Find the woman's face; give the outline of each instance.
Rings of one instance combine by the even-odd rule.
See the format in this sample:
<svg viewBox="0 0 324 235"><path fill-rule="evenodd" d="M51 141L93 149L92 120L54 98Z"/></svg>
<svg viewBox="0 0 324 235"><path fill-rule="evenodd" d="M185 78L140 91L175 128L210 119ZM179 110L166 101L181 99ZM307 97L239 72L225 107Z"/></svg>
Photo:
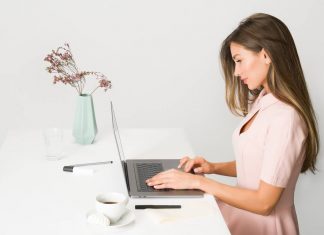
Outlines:
<svg viewBox="0 0 324 235"><path fill-rule="evenodd" d="M268 94L268 87L266 79L267 75L270 65L271 61L264 49L257 53L246 49L239 44L232 42L230 46L232 57L235 63L235 68L234 75L239 77L242 82L248 86L249 90L253 90L258 88L262 85L266 90Z"/></svg>

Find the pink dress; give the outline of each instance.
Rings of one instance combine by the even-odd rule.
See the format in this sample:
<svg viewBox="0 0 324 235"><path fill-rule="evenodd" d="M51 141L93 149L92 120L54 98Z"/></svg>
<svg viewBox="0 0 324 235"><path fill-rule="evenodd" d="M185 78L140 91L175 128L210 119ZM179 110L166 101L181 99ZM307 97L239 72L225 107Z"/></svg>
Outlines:
<svg viewBox="0 0 324 235"><path fill-rule="evenodd" d="M281 197L270 215L266 216L261 215L233 207L219 200L217 200L225 221L233 235L294 235L299 233L297 217L294 205L294 192L296 184L305 156L305 149L303 144L307 135L307 129L304 122L295 109L274 97L271 93L267 94L263 89L253 104L249 113L235 130L232 137L236 160L237 180L237 186L243 188L257 190L259 186L260 180L272 185L284 188ZM240 130L253 116L257 114L250 127L244 132L240 134Z"/></svg>

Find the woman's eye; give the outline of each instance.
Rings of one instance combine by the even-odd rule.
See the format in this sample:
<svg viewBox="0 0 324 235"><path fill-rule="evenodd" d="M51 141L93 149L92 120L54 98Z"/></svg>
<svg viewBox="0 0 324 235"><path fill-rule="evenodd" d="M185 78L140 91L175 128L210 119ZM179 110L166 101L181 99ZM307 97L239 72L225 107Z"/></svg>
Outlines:
<svg viewBox="0 0 324 235"><path fill-rule="evenodd" d="M240 63L241 61L242 60L237 60L236 63Z"/></svg>

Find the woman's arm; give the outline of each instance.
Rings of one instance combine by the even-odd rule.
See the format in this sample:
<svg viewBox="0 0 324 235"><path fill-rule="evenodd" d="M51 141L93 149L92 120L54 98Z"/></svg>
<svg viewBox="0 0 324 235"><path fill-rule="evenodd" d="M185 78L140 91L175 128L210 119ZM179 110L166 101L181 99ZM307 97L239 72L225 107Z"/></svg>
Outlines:
<svg viewBox="0 0 324 235"><path fill-rule="evenodd" d="M157 189L169 188L178 189L199 189L214 196L228 204L238 208L262 215L269 215L280 198L282 191L283 193L284 188L278 187L268 184L261 180L258 189L255 190L240 188L236 186L231 186L223 184L208 178L201 175L197 175L180 171L178 170L172 169L161 173L160 173L146 181L149 186L153 186Z"/></svg>
<svg viewBox="0 0 324 235"><path fill-rule="evenodd" d="M226 185L205 177L199 177L198 182L197 188L210 194L215 195L219 199L224 202L232 206L262 215L269 215L276 204L280 198L282 192L284 188L276 187L268 184L261 180L259 186L257 190L244 189L239 187Z"/></svg>
<svg viewBox="0 0 324 235"><path fill-rule="evenodd" d="M227 176L235 177L237 176L236 169L236 161L230 161L232 162L216 163L212 163L213 173L216 174Z"/></svg>

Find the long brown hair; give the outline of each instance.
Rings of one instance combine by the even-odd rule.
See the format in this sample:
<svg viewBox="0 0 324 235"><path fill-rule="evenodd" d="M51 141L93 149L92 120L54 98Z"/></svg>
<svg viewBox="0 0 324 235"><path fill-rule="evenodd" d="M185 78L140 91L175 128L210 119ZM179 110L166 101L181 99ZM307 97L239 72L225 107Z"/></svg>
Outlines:
<svg viewBox="0 0 324 235"><path fill-rule="evenodd" d="M264 49L270 58L271 62L267 76L267 81L270 91L275 97L296 109L308 128L308 134L305 141L306 157L302 167L301 172L305 172L310 169L313 173L317 170L315 166L317 157L319 150L319 138L317 122L315 114L307 88L303 72L297 51L293 38L287 27L282 21L271 15L260 13L252 15L240 22L239 26L223 41L220 53L220 59L225 79L226 93L226 101L228 106L232 113L242 116L246 116L248 112L248 107L257 97L262 89L249 90L247 86L243 85L238 78L234 76L235 64L232 58L230 48L230 44L234 42L243 46L247 49L256 53Z"/></svg>

